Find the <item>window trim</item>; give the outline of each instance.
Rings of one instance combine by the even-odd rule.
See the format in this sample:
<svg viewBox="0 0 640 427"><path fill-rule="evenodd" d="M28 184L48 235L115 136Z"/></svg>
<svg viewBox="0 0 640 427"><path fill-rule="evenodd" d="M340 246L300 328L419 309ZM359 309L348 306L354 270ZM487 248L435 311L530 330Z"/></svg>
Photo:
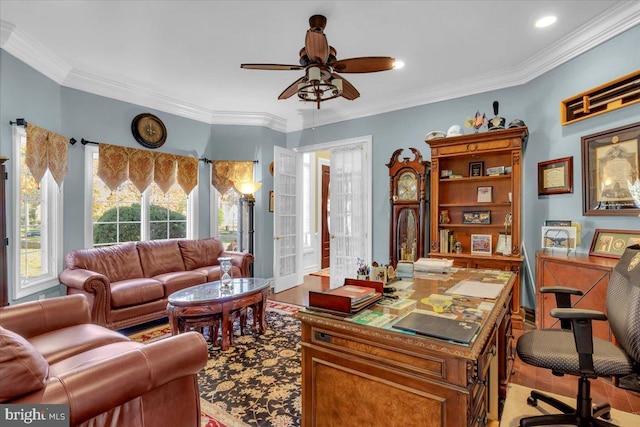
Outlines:
<svg viewBox="0 0 640 427"><path fill-rule="evenodd" d="M12 200L13 206L12 216L13 226L13 238L14 244L9 246L11 271L10 275L12 283L13 301L53 288L60 286L58 276L63 260L63 212L64 184L59 188L48 170L45 174L42 181L47 180L45 185L47 192L47 215L49 219L47 226L41 228L41 233L46 230L48 234L47 239L48 243L47 254L49 261L49 273L36 279L22 281L20 263L21 254L20 243L20 196L22 192L20 187L21 157L19 138L26 137L26 129L19 126L12 126L12 146L14 162L12 178L13 196Z"/></svg>
<svg viewBox="0 0 640 427"><path fill-rule="evenodd" d="M98 146L94 145L90 146L88 144L85 148L85 186L84 205L85 210L84 214L85 218L84 231L84 246L87 248L93 248L93 155L98 153ZM198 234L198 192L199 183L191 192L187 197L187 212L186 235L186 239L194 239ZM141 231L141 241L149 240L150 234L150 223L144 219L148 218L149 208L148 188L141 198L142 213L141 211L143 227Z"/></svg>

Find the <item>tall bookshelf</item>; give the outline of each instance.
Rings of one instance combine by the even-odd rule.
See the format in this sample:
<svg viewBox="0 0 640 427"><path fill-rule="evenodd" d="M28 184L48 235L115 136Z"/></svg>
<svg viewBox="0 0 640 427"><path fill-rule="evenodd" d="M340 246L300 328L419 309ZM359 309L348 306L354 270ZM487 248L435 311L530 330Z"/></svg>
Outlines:
<svg viewBox="0 0 640 427"><path fill-rule="evenodd" d="M524 324L524 314L521 306L520 280L523 258L521 251L522 156L528 133L526 126L459 136L427 140L431 150L432 183L431 188L431 208L430 257L453 259L454 265L466 268L487 268L511 271L517 275L511 305L511 316L514 328L522 328ZM477 242L491 240L491 250L486 253L471 253L472 235L476 235ZM441 241L441 230L448 230L461 245L460 252ZM505 251L496 252L499 241L508 241L507 234L512 242ZM489 201L485 191L484 197L479 197L480 187L491 187ZM505 172L488 175L488 169L504 167ZM488 247L476 245L476 250L487 251ZM470 166L482 164L482 172ZM443 171L450 171L453 176L443 176ZM510 221L505 221L510 213Z"/></svg>

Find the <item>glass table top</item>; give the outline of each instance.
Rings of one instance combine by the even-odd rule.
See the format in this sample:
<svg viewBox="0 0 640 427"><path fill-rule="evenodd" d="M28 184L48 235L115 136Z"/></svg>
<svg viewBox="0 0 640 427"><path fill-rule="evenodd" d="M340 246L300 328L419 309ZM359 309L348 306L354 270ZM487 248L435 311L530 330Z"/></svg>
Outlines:
<svg viewBox="0 0 640 427"><path fill-rule="evenodd" d="M237 278L232 280L232 287L226 289L221 287L221 281L210 282L194 286L172 293L168 299L169 303L176 305L181 305L197 303L215 302L221 300L238 298L244 295L260 291L269 286L269 280L260 278Z"/></svg>

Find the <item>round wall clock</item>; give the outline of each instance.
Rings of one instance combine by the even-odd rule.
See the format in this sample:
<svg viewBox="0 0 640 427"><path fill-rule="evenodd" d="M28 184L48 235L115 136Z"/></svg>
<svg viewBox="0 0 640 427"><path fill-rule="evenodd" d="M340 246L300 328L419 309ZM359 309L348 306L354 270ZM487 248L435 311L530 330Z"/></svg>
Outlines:
<svg viewBox="0 0 640 427"><path fill-rule="evenodd" d="M145 147L154 149L160 147L165 143L167 136L167 131L165 126L161 119L154 115L149 113L143 113L136 116L133 120L131 126L132 133L137 142L138 142Z"/></svg>

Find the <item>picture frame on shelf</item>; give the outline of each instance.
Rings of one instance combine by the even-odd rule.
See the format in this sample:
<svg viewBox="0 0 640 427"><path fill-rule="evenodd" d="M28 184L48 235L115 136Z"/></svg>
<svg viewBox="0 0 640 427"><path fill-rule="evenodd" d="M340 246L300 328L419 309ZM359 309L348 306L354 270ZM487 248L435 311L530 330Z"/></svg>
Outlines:
<svg viewBox="0 0 640 427"><path fill-rule="evenodd" d="M492 236L487 234L471 234L471 254L488 255L492 255Z"/></svg>
<svg viewBox="0 0 640 427"><path fill-rule="evenodd" d="M619 259L627 247L636 244L640 244L640 230L617 230L595 229L594 234L589 253L590 256L594 256L611 258L615 258Z"/></svg>
<svg viewBox="0 0 640 427"><path fill-rule="evenodd" d="M491 224L491 211L487 210L483 210L481 211L463 211L462 220L463 224Z"/></svg>
<svg viewBox="0 0 640 427"><path fill-rule="evenodd" d="M541 231L542 239L541 245L543 249L550 249L554 250L557 249L569 251L576 249L576 227L544 226L543 226Z"/></svg>
<svg viewBox="0 0 640 427"><path fill-rule="evenodd" d="M573 156L538 163L538 195L549 195L567 193L573 193Z"/></svg>
<svg viewBox="0 0 640 427"><path fill-rule="evenodd" d="M477 189L477 202L480 203L488 203L492 202L492 187L490 186L479 186Z"/></svg>
<svg viewBox="0 0 640 427"><path fill-rule="evenodd" d="M469 165L469 176L472 177L479 177L483 176L484 172L484 162L482 161L479 161L475 162L470 162Z"/></svg>
<svg viewBox="0 0 640 427"><path fill-rule="evenodd" d="M581 137L582 151L583 206L583 215L640 215L640 173L639 164L640 142L640 122Z"/></svg>
<svg viewBox="0 0 640 427"><path fill-rule="evenodd" d="M505 251L506 248L510 253L510 249L512 242L511 235L509 234L500 233L498 239L498 241L496 245L495 252L497 254L503 254Z"/></svg>
<svg viewBox="0 0 640 427"><path fill-rule="evenodd" d="M556 226L567 227L572 226L572 221L570 220L545 220L545 226L553 227Z"/></svg>

